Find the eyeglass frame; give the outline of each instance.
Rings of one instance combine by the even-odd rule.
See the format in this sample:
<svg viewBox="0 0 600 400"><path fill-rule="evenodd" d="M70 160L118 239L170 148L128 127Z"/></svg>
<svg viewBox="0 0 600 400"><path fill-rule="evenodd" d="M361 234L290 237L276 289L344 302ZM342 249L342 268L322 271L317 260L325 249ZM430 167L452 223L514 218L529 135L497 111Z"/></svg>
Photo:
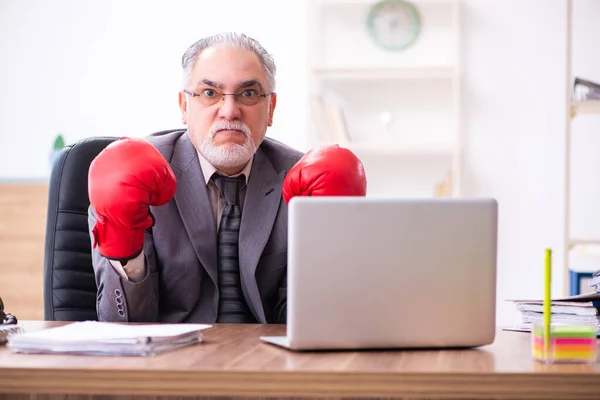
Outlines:
<svg viewBox="0 0 600 400"><path fill-rule="evenodd" d="M225 96L234 96L234 100L238 103L238 97L242 93L222 93L217 90L213 88L210 89L220 94L221 100L221 101L225 101ZM187 94L193 97L198 97L203 95L193 92L192 92L186 89L181 90ZM268 93L258 94L256 95L262 99L263 99L275 93L276 92L270 92ZM250 105L248 106L253 106L259 103L257 102L256 104ZM213 105L218 103L218 99ZM244 89L243 91L249 89Z"/></svg>

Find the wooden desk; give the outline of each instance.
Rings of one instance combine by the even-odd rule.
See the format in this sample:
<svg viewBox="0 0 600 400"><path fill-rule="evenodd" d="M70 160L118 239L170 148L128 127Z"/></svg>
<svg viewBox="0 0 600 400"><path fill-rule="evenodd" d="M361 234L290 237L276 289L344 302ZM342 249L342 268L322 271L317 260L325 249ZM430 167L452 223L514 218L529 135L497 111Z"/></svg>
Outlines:
<svg viewBox="0 0 600 400"><path fill-rule="evenodd" d="M241 325L220 325L205 331L205 343L152 357L143 358L13 354L7 347L0 348L0 399L38 399L82 399L97 395L126 398L210 397L378 398L547 399L600 399L600 364L586 365L541 365L531 360L528 333L499 331L495 344L473 350L433 351L386 351L295 353L260 342L258 336L284 334L285 326ZM59 323L25 322L25 328L31 330L55 325Z"/></svg>

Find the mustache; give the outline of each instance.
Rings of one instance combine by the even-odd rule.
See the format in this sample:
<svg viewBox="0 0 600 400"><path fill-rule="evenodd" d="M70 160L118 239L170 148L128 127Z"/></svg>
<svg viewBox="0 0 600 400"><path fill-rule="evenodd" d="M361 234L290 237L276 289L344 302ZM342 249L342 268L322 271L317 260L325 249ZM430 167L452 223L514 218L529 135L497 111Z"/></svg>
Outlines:
<svg viewBox="0 0 600 400"><path fill-rule="evenodd" d="M209 131L210 138L214 138L218 131L223 130L235 130L240 131L244 133L246 137L251 137L251 131L249 127L244 123L240 121L236 120L232 121L223 120L219 120L213 124Z"/></svg>

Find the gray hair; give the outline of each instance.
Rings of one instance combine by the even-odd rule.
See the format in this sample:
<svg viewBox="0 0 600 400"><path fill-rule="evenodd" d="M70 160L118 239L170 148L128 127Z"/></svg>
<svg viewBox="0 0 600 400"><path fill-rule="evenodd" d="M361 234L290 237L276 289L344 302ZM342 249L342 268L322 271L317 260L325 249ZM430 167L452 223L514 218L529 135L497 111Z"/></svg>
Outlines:
<svg viewBox="0 0 600 400"><path fill-rule="evenodd" d="M254 52L258 57L266 74L271 91L275 91L275 82L276 66L273 58L262 46L259 42L243 34L231 32L217 34L201 39L190 46L182 56L183 80L184 85L188 85L191 78L192 70L201 52L207 48L223 46L237 47Z"/></svg>

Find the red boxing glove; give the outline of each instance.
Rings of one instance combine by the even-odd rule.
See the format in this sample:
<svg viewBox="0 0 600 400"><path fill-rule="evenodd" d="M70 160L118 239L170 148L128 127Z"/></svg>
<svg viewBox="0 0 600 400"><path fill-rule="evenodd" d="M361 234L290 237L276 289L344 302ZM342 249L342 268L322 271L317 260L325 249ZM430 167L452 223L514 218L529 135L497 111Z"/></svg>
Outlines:
<svg viewBox="0 0 600 400"><path fill-rule="evenodd" d="M143 139L122 138L106 146L91 163L88 176L88 191L90 202L97 215L96 223L92 229L93 237L93 247L98 247L98 252L109 259L126 260L134 258L142 252L145 230L153 225L154 221L148 206L162 206L173 198L176 190L176 179L168 162L154 146Z"/></svg>
<svg viewBox="0 0 600 400"><path fill-rule="evenodd" d="M365 171L362 163L354 153L348 149L335 145L325 145L314 148L307 152L287 174L284 180L282 190L283 198L287 204L293 196L366 196L367 185Z"/></svg>

